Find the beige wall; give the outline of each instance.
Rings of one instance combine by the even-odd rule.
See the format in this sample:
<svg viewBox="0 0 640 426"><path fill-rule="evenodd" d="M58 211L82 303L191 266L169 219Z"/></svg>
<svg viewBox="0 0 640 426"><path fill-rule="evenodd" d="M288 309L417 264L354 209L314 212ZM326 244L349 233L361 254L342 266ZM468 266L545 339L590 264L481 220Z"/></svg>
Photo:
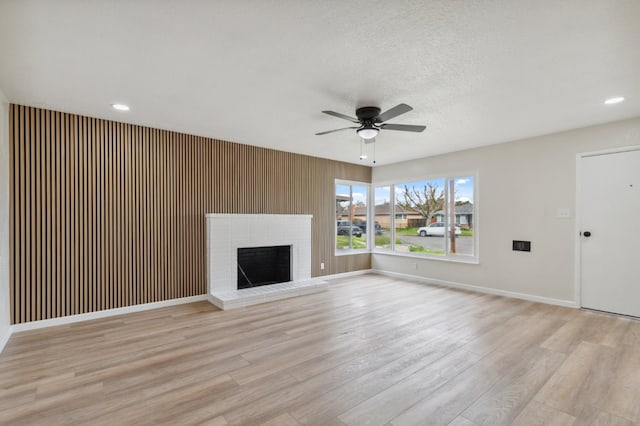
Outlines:
<svg viewBox="0 0 640 426"><path fill-rule="evenodd" d="M10 321L10 302L9 285L10 281L9 218L9 196L10 168L9 151L8 128L8 107L7 99L0 90L0 352L9 335Z"/></svg>
<svg viewBox="0 0 640 426"><path fill-rule="evenodd" d="M454 173L477 172L479 193L477 204L476 230L479 234L480 263L476 265L374 254L371 262L374 269L409 274L487 288L567 301L575 301L574 267L576 176L576 154L616 147L640 145L640 118L575 130L519 141L374 168L372 182L389 182ZM531 240L532 253L513 252L510 248L512 240ZM566 207L571 209L572 219L557 219L557 209Z"/></svg>

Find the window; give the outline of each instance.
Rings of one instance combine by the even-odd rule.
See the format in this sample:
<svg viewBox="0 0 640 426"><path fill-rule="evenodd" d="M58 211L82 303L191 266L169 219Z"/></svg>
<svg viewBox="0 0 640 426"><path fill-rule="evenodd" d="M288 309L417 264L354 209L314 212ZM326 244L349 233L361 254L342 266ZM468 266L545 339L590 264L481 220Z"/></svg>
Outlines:
<svg viewBox="0 0 640 426"><path fill-rule="evenodd" d="M374 211L375 233L375 248L380 249L387 250L391 249L391 230L392 222L390 217L392 210L390 202L391 200L391 186L385 186L381 187L376 187L374 191Z"/></svg>
<svg viewBox="0 0 640 426"><path fill-rule="evenodd" d="M370 232L371 223L368 220L368 203L369 185L364 183L356 183L336 181L336 191L335 195L336 201L336 254L345 253L352 251L364 251L368 249L367 240L367 236Z"/></svg>
<svg viewBox="0 0 640 426"><path fill-rule="evenodd" d="M440 240L426 241L419 237L418 228L431 224L437 211L443 209L445 179L434 179L430 180L406 182L394 185L395 193L395 208L396 220L394 225L395 231L395 251L398 252L437 255L445 255L444 242ZM399 214L404 217L398 219Z"/></svg>
<svg viewBox="0 0 640 426"><path fill-rule="evenodd" d="M386 225L381 227L381 235L376 235L375 249L438 258L448 258L467 259L475 257L477 244L474 228L475 223L474 176L458 176L402 182L375 188L375 221ZM393 194L389 199L384 197Z"/></svg>

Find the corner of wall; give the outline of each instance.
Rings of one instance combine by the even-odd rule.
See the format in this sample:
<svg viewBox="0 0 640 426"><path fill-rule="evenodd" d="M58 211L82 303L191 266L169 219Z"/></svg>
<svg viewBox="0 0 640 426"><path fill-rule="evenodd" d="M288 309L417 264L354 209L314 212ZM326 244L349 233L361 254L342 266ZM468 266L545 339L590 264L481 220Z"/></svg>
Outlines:
<svg viewBox="0 0 640 426"><path fill-rule="evenodd" d="M9 196L10 174L9 147L9 107L8 100L4 94L0 89L0 353L3 349L11 334L10 307L10 247L9 226L10 204Z"/></svg>

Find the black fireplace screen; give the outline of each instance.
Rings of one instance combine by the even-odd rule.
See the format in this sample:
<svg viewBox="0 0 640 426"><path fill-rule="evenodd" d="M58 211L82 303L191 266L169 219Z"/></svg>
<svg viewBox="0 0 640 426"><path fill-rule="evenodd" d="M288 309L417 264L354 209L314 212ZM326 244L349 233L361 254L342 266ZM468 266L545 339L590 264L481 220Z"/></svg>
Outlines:
<svg viewBox="0 0 640 426"><path fill-rule="evenodd" d="M237 266L238 272L237 288L240 289L285 282L291 281L291 246L285 246L256 247L244 248L238 248L237 258L238 260Z"/></svg>

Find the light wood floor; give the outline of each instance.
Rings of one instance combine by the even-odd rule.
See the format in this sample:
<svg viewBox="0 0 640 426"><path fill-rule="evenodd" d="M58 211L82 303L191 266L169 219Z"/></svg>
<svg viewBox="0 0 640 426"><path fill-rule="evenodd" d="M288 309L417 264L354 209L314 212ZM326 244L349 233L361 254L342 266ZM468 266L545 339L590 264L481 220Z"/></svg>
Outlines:
<svg viewBox="0 0 640 426"><path fill-rule="evenodd" d="M372 275L333 281L328 292L223 312L203 302L36 331L14 334L0 358L0 424L208 424L212 425L243 424L294 425L300 424L487 425L515 424L520 425L640 425L640 323L632 319L438 287Z"/></svg>

